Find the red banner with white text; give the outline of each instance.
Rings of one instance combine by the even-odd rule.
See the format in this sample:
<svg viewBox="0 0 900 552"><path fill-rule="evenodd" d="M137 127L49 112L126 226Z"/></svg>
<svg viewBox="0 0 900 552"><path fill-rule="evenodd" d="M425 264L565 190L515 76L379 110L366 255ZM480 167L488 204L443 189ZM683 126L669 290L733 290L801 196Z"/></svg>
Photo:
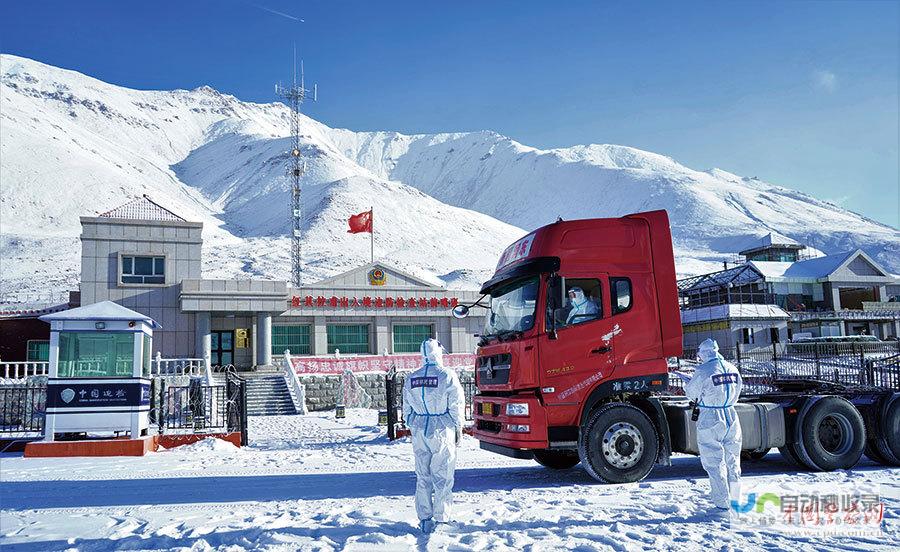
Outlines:
<svg viewBox="0 0 900 552"><path fill-rule="evenodd" d="M340 374L347 370L355 373L370 372L388 372L393 365L398 370L415 370L422 366L422 356L417 354L407 355L374 356L362 356L335 358L331 357L291 357L292 366L298 375L315 374ZM444 366L458 369L463 368L474 368L476 355L468 353L444 354L443 359Z"/></svg>

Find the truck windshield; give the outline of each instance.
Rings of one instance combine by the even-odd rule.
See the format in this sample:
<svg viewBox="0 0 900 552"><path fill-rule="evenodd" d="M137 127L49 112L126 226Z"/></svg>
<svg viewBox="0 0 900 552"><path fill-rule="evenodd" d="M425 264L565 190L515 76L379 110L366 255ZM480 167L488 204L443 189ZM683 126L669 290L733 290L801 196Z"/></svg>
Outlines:
<svg viewBox="0 0 900 552"><path fill-rule="evenodd" d="M536 310L539 276L533 276L513 281L497 287L491 293L490 313L488 313L483 337L500 335L505 333L525 331L533 327Z"/></svg>

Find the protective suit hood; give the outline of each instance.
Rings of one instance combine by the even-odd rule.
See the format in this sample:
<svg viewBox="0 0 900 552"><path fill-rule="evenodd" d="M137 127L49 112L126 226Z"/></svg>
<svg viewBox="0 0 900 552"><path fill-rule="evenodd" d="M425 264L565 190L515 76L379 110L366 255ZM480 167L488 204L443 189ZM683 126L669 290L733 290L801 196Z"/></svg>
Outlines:
<svg viewBox="0 0 900 552"><path fill-rule="evenodd" d="M442 360L443 348L441 344L435 339L431 338L424 341L421 346L421 353L425 363L443 366Z"/></svg>
<svg viewBox="0 0 900 552"><path fill-rule="evenodd" d="M698 360L704 363L717 358L722 359L724 358L719 354L719 347L717 343L714 339L708 338L700 344L698 351Z"/></svg>

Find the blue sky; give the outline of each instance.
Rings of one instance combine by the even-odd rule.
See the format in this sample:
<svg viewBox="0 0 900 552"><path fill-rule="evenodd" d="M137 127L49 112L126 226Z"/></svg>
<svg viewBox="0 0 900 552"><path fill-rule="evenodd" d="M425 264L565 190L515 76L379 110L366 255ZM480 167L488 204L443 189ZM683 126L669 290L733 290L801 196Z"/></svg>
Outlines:
<svg viewBox="0 0 900 552"><path fill-rule="evenodd" d="M273 102L273 82L289 79L292 42L305 60L309 80L320 84L320 103L307 105L305 112L329 125L357 130L395 130L408 133L492 129L534 147L550 148L585 143L624 144L668 155L695 169L717 167L802 190L896 227L900 226L898 82L900 78L900 6L897 2L706 2L687 4L572 2L362 2L257 0L118 2L6 2L0 10L0 50L93 75L108 82L143 89L192 88L206 84L245 100Z"/></svg>

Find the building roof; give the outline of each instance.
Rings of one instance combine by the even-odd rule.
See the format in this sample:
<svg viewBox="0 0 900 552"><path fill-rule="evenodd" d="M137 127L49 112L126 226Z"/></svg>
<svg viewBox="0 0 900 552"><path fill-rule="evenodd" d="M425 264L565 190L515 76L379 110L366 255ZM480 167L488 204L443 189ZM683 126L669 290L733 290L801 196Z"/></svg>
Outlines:
<svg viewBox="0 0 900 552"><path fill-rule="evenodd" d="M49 314L38 317L44 321L49 322L61 320L85 320L108 321L142 321L154 328L160 328L159 324L151 318L143 314L134 311L111 301L101 302L59 312Z"/></svg>
<svg viewBox="0 0 900 552"><path fill-rule="evenodd" d="M762 278L762 274L751 264L744 264L724 270L708 274L683 279L678 281L679 290L683 292L711 287L722 287L730 285L737 286L752 283L758 281Z"/></svg>
<svg viewBox="0 0 900 552"><path fill-rule="evenodd" d="M187 222L186 220L151 200L145 193L144 195L107 212L100 214L99 217L106 218L138 220L165 221L170 221Z"/></svg>
<svg viewBox="0 0 900 552"><path fill-rule="evenodd" d="M759 251L774 247L800 250L805 248L805 246L790 238L779 234L774 234L771 232L760 238L756 243L751 245L738 254L745 255Z"/></svg>
<svg viewBox="0 0 900 552"><path fill-rule="evenodd" d="M685 310L681 311L682 324L704 322L717 320L740 319L790 320L791 316L781 308L775 305L765 304L724 304Z"/></svg>

